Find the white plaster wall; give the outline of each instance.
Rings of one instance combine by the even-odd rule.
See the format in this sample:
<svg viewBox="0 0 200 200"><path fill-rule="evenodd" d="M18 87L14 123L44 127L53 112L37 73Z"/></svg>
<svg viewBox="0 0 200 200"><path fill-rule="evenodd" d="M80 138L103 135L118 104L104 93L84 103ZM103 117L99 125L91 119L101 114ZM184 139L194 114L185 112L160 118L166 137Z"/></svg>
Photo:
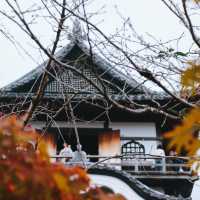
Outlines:
<svg viewBox="0 0 200 200"><path fill-rule="evenodd" d="M128 122L117 122L115 123L110 123L110 127L115 130L119 129L120 131L120 135L121 137L125 137L128 139L130 137L152 137L156 138L156 130L155 123L145 123L141 122L136 123ZM151 153L156 149L157 143L156 141L137 141L141 143L145 146L145 149L146 153ZM129 140L126 140L126 141L127 142ZM122 143L123 145L123 140Z"/></svg>
<svg viewBox="0 0 200 200"><path fill-rule="evenodd" d="M111 128L114 130L120 130L120 137L125 137L128 139L130 137L155 137L156 139L156 130L155 123L131 122L112 122L109 124L109 128ZM104 123L99 121L95 122L89 123L78 122L77 124L77 127L82 128L102 128L104 127ZM145 149L146 153L150 153L154 151L156 149L157 143L156 141L137 141L140 142L145 146ZM73 125L72 124L67 122L61 121L62 122L58 122L52 125L52 127L73 127ZM35 121L31 123L34 128L41 128L45 126L45 122L39 121L35 122ZM125 141L127 142L129 140ZM123 140L122 143L123 145Z"/></svg>

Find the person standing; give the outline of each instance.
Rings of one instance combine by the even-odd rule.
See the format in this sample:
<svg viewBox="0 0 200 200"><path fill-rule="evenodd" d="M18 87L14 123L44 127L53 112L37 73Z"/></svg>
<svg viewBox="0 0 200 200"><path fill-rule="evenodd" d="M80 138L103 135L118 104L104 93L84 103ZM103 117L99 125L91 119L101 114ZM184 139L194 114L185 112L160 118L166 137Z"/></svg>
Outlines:
<svg viewBox="0 0 200 200"><path fill-rule="evenodd" d="M86 152L82 150L82 146L81 145L77 145L77 150L74 152L73 157L73 161L76 162L83 162L81 161L86 162L89 160L87 160L87 156Z"/></svg>
<svg viewBox="0 0 200 200"><path fill-rule="evenodd" d="M61 150L59 154L59 156L65 156L69 158L67 158L61 159L64 160L66 162L70 160L73 156L73 152L70 146L70 144L69 146L66 142L63 144L64 148L62 149Z"/></svg>
<svg viewBox="0 0 200 200"><path fill-rule="evenodd" d="M158 144L157 149L153 152L153 156L157 156L158 158L155 159L155 168L157 171L161 171L162 169L162 165L166 164L164 163L163 163L165 159L164 156L165 158L165 152L161 144Z"/></svg>

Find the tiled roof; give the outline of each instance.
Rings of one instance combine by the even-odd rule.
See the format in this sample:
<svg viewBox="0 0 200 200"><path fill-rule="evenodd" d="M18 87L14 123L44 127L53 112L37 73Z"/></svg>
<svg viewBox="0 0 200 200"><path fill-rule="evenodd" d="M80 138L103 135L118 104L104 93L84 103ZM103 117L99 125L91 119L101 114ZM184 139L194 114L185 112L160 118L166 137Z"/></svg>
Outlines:
<svg viewBox="0 0 200 200"><path fill-rule="evenodd" d="M90 168L88 171L89 174L106 176L111 177L117 178L119 179L128 185L130 185L128 186L142 198L140 199L149 200L192 200L192 198L190 197L183 197L180 195L177 197L165 194L155 190L142 183L142 182L135 178L134 177L133 175L122 170L118 170L114 168L112 168L101 166L97 166L93 168Z"/></svg>
<svg viewBox="0 0 200 200"><path fill-rule="evenodd" d="M137 90L138 89L143 92L145 92L148 90L144 87L139 85L139 83L132 78L126 75L121 71L114 66L113 66L104 59L95 53L93 56L93 61L94 63L97 67L99 69L114 79L127 84L128 85L134 88L138 86ZM19 79L6 86L1 90L4 91L13 91L13 93L16 87L22 86L38 78L42 73L46 65L47 61L46 61ZM66 56L72 49L76 44L86 55L90 56L89 50L86 44L85 44L81 41L72 41L72 42L62 49L56 54L56 58L60 60L61 60L66 57Z"/></svg>
<svg viewBox="0 0 200 200"><path fill-rule="evenodd" d="M159 99L163 99L167 97L165 94L157 93L153 93L147 89L147 88L140 84L130 76L128 76L121 71L117 67L112 65L99 55L94 51L92 56L93 62L98 71L100 71L110 77L108 81L113 82L117 82L114 84L121 86L126 85L131 91L129 97L131 99L140 100L144 100L154 98ZM33 84L34 81L38 79L38 77L42 74L47 62L46 61L19 79L1 89L0 97L4 97L29 96L34 96L31 93L27 94L27 91L23 91L23 86L29 84ZM59 60L64 62L64 60L68 54L72 51L73 48L78 48L86 55L90 58L90 49L87 44L83 37L78 37L76 31L75 37L71 38L71 42L66 46L59 50L55 56ZM50 87L45 90L45 96L49 98L53 98L61 96L60 92L54 88L52 91L49 91L49 88L53 88L52 85L46 85ZM112 92L108 95L112 95L117 100L126 99L126 96L120 92L114 94ZM94 97L98 98L101 96L89 94L85 94L80 92L82 96L86 96L88 98ZM19 87L22 88L20 92L15 89ZM58 88L60 87L55 86Z"/></svg>

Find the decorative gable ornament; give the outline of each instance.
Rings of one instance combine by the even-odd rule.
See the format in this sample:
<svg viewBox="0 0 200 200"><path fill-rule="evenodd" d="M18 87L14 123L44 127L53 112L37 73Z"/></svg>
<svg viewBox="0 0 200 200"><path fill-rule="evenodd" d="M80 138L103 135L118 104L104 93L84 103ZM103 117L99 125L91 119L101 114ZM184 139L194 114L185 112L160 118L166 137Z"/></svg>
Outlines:
<svg viewBox="0 0 200 200"><path fill-rule="evenodd" d="M73 23L73 27L71 32L72 33L68 34L68 39L72 41L78 42L80 41L87 40L87 35L85 31L81 25L80 21L77 19L75 19Z"/></svg>

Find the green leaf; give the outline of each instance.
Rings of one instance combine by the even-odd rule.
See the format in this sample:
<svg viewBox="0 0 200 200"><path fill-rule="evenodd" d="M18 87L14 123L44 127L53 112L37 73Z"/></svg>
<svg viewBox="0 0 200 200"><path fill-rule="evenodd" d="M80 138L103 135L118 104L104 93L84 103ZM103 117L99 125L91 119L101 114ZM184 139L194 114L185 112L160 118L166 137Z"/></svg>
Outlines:
<svg viewBox="0 0 200 200"><path fill-rule="evenodd" d="M174 53L176 56L181 56L185 57L189 54L187 53L185 53L183 52L178 51Z"/></svg>

